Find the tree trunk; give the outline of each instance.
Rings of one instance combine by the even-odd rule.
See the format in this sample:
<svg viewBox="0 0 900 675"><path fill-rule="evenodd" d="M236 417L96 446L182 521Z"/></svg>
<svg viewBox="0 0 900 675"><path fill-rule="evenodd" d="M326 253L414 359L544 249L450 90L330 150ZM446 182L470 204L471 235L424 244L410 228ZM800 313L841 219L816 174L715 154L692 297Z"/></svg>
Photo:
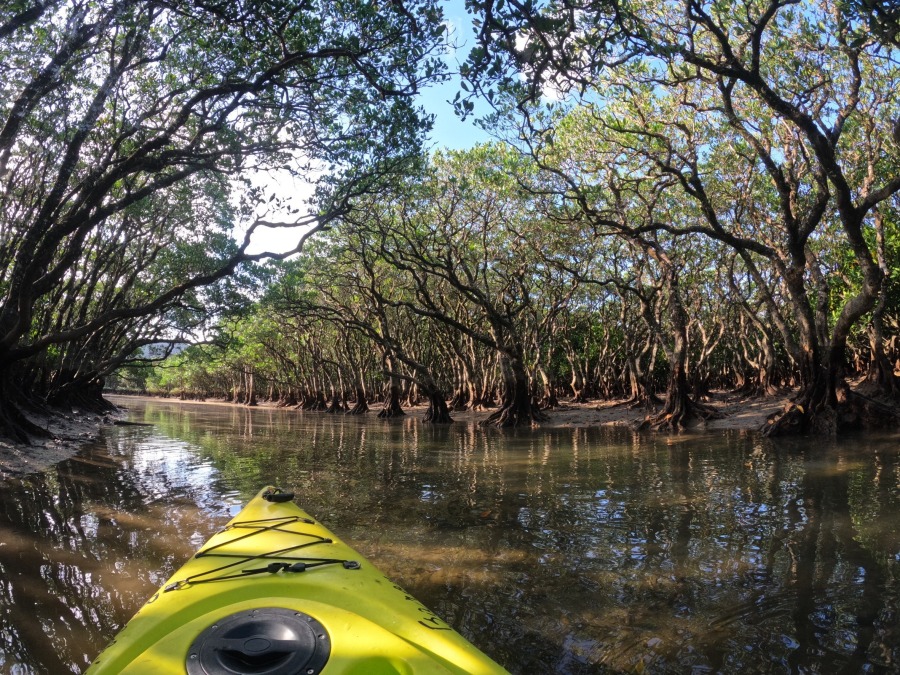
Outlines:
<svg viewBox="0 0 900 675"><path fill-rule="evenodd" d="M355 388L355 396L356 398L354 406L348 410L346 414L353 415L358 415L365 414L369 409L367 402L367 399L364 387L360 384L357 384Z"/></svg>
<svg viewBox="0 0 900 675"><path fill-rule="evenodd" d="M378 418L387 419L406 415L401 406L401 388L393 377L391 383L389 384L385 393L385 397L382 408L378 414Z"/></svg>
<svg viewBox="0 0 900 675"><path fill-rule="evenodd" d="M877 386L879 392L886 396L893 398L900 398L900 378L895 374L894 369L884 350L884 339L883 318L884 302L880 301L873 315L869 331L870 356L866 380Z"/></svg>
<svg viewBox="0 0 900 675"><path fill-rule="evenodd" d="M781 411L770 416L761 429L762 433L767 436L780 436L812 432L820 435L833 436L838 431L837 409L837 389L839 361L828 365L822 364L819 358L819 346L813 341L802 335L800 347L802 358L799 365L800 385L798 393Z"/></svg>
<svg viewBox="0 0 900 675"><path fill-rule="evenodd" d="M486 408L493 407L493 402L489 400L485 378L481 377L474 380L470 389L469 407L473 410L480 410Z"/></svg>
<svg viewBox="0 0 900 675"><path fill-rule="evenodd" d="M573 351L567 352L567 359L570 365L571 372L570 387L572 391L574 402L581 403L585 403L588 399L585 393L585 382L577 356Z"/></svg>
<svg viewBox="0 0 900 675"><path fill-rule="evenodd" d="M551 409L559 406L559 402L554 390L551 380L543 367L538 366L537 369L542 381L542 397L538 404L541 410Z"/></svg>
<svg viewBox="0 0 900 675"><path fill-rule="evenodd" d="M468 409L469 402L471 398L471 393L465 369L458 358L453 361L453 369L455 385L453 395L449 404L450 410L462 412Z"/></svg>
<svg viewBox="0 0 900 675"><path fill-rule="evenodd" d="M406 393L406 402L409 407L414 407L418 405L420 397L419 392L419 388L415 383L411 383Z"/></svg>
<svg viewBox="0 0 900 675"><path fill-rule="evenodd" d="M521 357L517 355L510 355L503 353L500 359L500 363L504 386L500 408L483 421L482 425L494 425L500 427L531 426L546 419L545 415L533 404L528 385L528 378Z"/></svg>
<svg viewBox="0 0 900 675"><path fill-rule="evenodd" d="M661 412L654 416L647 417L637 425L640 430L648 428L658 431L678 431L685 428L690 421L697 418L706 420L723 416L718 411L691 398L687 375L687 316L679 294L677 279L673 270L668 270L667 275L667 282L669 293L669 303L673 342L672 347L668 354L671 362L665 405Z"/></svg>
<svg viewBox="0 0 900 675"><path fill-rule="evenodd" d="M441 391L436 389L427 393L429 404L424 417L425 422L433 424L445 424L453 422L445 397Z"/></svg>
<svg viewBox="0 0 900 675"><path fill-rule="evenodd" d="M337 392L334 392L332 396L331 402L325 412L331 414L343 413L345 410L343 403L340 396Z"/></svg>
<svg viewBox="0 0 900 675"><path fill-rule="evenodd" d="M900 398L900 377L894 374L894 369L884 350L884 313L887 303L887 292L889 284L885 280L882 284L873 313L869 330L870 356L867 381L876 385L882 394L892 398ZM880 210L874 212L874 219L876 235L876 252L878 264L886 280L890 278L890 272L886 261L883 217Z"/></svg>
<svg viewBox="0 0 900 675"><path fill-rule="evenodd" d="M320 390L316 390L315 392L309 392L300 406L303 411L317 412L327 410L328 406L324 393Z"/></svg>
<svg viewBox="0 0 900 675"><path fill-rule="evenodd" d="M821 435L834 436L842 427L841 415L850 395L843 376L844 362L848 337L853 326L864 315L875 308L883 287L884 272L872 258L861 231L864 214L850 208L848 194L839 194L837 199L842 224L852 250L863 274L863 281L857 294L845 302L831 332L830 345L825 350L824 326L816 326L803 283L803 270L798 264L791 268L785 279L801 334L800 391L792 403L779 414L768 419L762 430L768 436L810 432ZM876 213L876 226L879 219Z"/></svg>
<svg viewBox="0 0 900 675"><path fill-rule="evenodd" d="M277 404L277 407L291 407L297 405L297 398L295 393L293 387L289 387L287 392L282 392L282 395Z"/></svg>
<svg viewBox="0 0 900 675"><path fill-rule="evenodd" d="M257 402L254 379L254 372L252 368L245 371L247 395L246 404L248 406L253 407L257 406Z"/></svg>
<svg viewBox="0 0 900 675"><path fill-rule="evenodd" d="M836 386L840 358L830 358L828 363L824 362L823 347L817 338L820 332L816 328L814 315L803 282L803 271L795 266L784 276L799 332L798 353L795 358L799 377L799 390L793 401L786 406L782 412L770 417L761 430L767 436L788 435L798 433L814 432L833 436L837 430L836 401Z"/></svg>
<svg viewBox="0 0 900 675"><path fill-rule="evenodd" d="M48 432L30 421L22 411L20 405L23 397L10 381L8 371L0 374L0 437L6 438L25 445L30 445L33 438L49 438Z"/></svg>
<svg viewBox="0 0 900 675"><path fill-rule="evenodd" d="M650 408L663 402L651 389L641 369L638 360L638 356L627 359L628 378L630 391L630 396L624 403L631 408L635 408L639 407Z"/></svg>
<svg viewBox="0 0 900 675"><path fill-rule="evenodd" d="M777 359L774 346L770 335L766 332L761 330L757 343L760 352L757 364L757 372L754 378L748 381L745 392L749 396L767 397L776 395L779 391L774 379L777 366Z"/></svg>
<svg viewBox="0 0 900 675"><path fill-rule="evenodd" d="M463 412L468 409L472 394L470 390L462 384L455 390L449 406L452 411Z"/></svg>

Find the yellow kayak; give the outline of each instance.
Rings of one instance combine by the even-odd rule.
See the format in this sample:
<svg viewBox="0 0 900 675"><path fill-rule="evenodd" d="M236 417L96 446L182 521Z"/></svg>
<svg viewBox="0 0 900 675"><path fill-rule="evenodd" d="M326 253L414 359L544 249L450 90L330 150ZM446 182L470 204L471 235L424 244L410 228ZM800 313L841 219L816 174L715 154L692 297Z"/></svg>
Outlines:
<svg viewBox="0 0 900 675"><path fill-rule="evenodd" d="M507 672L291 501L293 494L269 487L261 491L223 530L212 537L139 611L86 671L86 675L117 673L146 674L230 675L247 673L271 675L392 674L503 673Z"/></svg>

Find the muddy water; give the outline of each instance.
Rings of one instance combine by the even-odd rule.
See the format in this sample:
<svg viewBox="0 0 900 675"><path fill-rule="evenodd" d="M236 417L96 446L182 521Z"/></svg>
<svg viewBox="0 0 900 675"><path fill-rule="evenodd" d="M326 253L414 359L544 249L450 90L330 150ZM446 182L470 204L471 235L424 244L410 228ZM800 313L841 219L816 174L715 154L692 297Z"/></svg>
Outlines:
<svg viewBox="0 0 900 675"><path fill-rule="evenodd" d="M751 435L641 436L614 429L499 433L460 424L432 430L411 419L389 422L283 411L129 401L131 418L154 426L111 428L97 444L47 472L0 483L0 673L80 673L145 599L258 488L271 482L296 491L301 504L513 673L900 672L900 437L861 437L834 444L796 442L774 444Z"/></svg>

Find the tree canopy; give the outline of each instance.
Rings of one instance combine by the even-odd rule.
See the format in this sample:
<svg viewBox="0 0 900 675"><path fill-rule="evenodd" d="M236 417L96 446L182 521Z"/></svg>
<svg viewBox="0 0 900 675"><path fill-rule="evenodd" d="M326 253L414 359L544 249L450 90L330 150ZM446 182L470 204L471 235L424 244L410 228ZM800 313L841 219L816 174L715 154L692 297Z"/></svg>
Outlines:
<svg viewBox="0 0 900 675"><path fill-rule="evenodd" d="M155 373L138 375L134 385L252 403L262 396L309 409L362 413L377 399L386 418L424 396L430 422L449 422L454 409L498 406L488 421L504 426L537 423L563 396L620 398L637 407L666 403L643 425L672 431L719 413L706 400L714 387L755 395L792 392L792 403L767 431L835 431L863 423L866 400L900 393L897 263L900 180L900 53L892 4L867 0L468 1L479 37L463 66L457 112L472 117L478 100L492 111L478 121L498 141L459 152L421 152L429 121L416 109L415 93L442 74L443 19L435 2L395 3L383 8L357 3L129 2L18 5L0 14L8 86L3 93L0 163L4 177L0 341L4 402L34 391L42 401L69 399L127 360L146 361L148 344L177 343L203 320L207 345L195 345ZM283 223L259 214L266 196L245 183L249 172L277 168L319 177L310 211ZM249 236L261 225L301 225L297 249L277 256L246 253ZM6 407L6 430L24 427L14 408ZM865 397L847 387L853 378L870 383Z"/></svg>
<svg viewBox="0 0 900 675"><path fill-rule="evenodd" d="M816 419L829 425L841 392L848 340L853 329L882 302L886 271L876 248L886 209L892 209L900 187L898 121L898 54L885 30L869 34L868 27L889 24L893 13L877 3L855 7L822 0L707 3L699 0L635 1L626 3L470 3L482 19L481 43L471 56L466 71L474 89L496 104L490 123L510 129L510 140L556 179L560 196L573 202L585 217L628 238L640 237L660 256L659 246L647 237L704 235L734 251L754 283L766 287L764 308L798 372L801 391L794 408L778 425L807 427ZM822 246L839 245L855 279L837 298L826 282L835 262L824 258ZM897 388L890 373L876 376L891 389ZM639 220L628 214L633 203L645 212ZM579 125L575 143L568 141L573 125ZM788 303L780 305L772 298L780 293ZM767 281L760 267L775 274ZM547 97L561 100L546 106Z"/></svg>
<svg viewBox="0 0 900 675"><path fill-rule="evenodd" d="M102 384L102 376L141 346L180 338L210 307L230 304L228 278L247 263L267 256L245 253L254 228L273 223L260 216L259 201L270 198L247 182L251 173L277 168L303 176L321 174L309 213L297 214L288 224L320 229L342 212L351 198L367 194L416 155L429 122L417 110L414 96L422 86L443 76L441 9L430 0L381 7L359 2L248 2L127 0L35 2L6 3L0 13L0 49L4 86L0 96L0 292L0 428L22 440L35 431L18 412L15 400L52 401Z"/></svg>

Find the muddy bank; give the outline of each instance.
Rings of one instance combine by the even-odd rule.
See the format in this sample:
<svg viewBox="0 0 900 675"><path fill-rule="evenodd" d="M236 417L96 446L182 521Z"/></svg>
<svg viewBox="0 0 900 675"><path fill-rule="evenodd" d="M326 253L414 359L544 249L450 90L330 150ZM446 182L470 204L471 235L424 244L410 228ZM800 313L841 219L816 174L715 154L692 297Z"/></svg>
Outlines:
<svg viewBox="0 0 900 675"><path fill-rule="evenodd" d="M560 406L546 411L547 419L538 426L542 428L613 426L632 426L646 417L655 415L662 409L661 405L650 407L632 407L621 401L592 401L585 403L562 401ZM765 424L767 416L781 409L787 401L787 397L757 398L745 399L717 391L708 403L725 414L725 418L697 424L689 430L696 431L734 429L752 431L757 431ZM493 410L452 412L452 417L458 421L481 421L489 416Z"/></svg>
<svg viewBox="0 0 900 675"><path fill-rule="evenodd" d="M547 411L547 419L538 428L584 427L601 426L629 426L649 415L655 415L662 407L630 407L621 401L593 401L579 403L563 400L560 406ZM738 430L757 431L765 424L767 416L783 408L789 396L764 398L743 398L724 392L714 392L708 403L725 414L724 418L698 424L693 430ZM163 398L109 395L108 399L120 406L127 406L128 400L145 398L176 403L181 402L194 405L222 405L231 406L235 404L219 400L198 401L194 400L179 401L175 398ZM451 411L454 422L479 422L487 418L495 409ZM420 418L425 415L426 405L403 407L406 414ZM380 408L378 403L372 404L367 416L374 417ZM276 407L274 403L260 402L258 408ZM320 412L310 414L326 414Z"/></svg>
<svg viewBox="0 0 900 675"><path fill-rule="evenodd" d="M30 445L17 444L7 439L0 438L0 479L7 477L41 471L58 462L73 456L81 447L97 438L102 427L114 424L125 419L127 412L120 409L109 413L101 414L75 409L57 414L29 415L30 420L49 433L47 438L34 438Z"/></svg>

